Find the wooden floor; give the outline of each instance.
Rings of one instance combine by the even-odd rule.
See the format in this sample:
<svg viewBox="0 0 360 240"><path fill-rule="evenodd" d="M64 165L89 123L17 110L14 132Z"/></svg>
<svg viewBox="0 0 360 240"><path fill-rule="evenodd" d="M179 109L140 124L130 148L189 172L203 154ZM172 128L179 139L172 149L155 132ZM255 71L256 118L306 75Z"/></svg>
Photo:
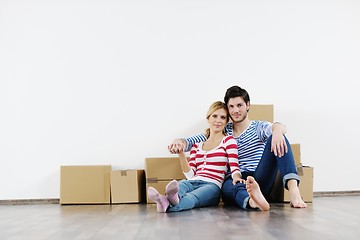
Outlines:
<svg viewBox="0 0 360 240"><path fill-rule="evenodd" d="M89 205L70 205L48 204L20 205L0 205L0 240L21 240L25 239L40 240L54 240L63 239L70 240L91 239L108 240L145 239L149 240L154 239L196 239L200 240L215 239L244 239L251 240L260 239L264 240L277 239L300 239L304 240L319 239L326 240L333 239L360 240L360 196L339 196L335 197L316 197L307 209L295 209L286 204L280 203L272 204L269 212L253 211L245 211L231 207L225 207L221 205L217 207L196 209L175 213L157 213L154 204Z"/></svg>

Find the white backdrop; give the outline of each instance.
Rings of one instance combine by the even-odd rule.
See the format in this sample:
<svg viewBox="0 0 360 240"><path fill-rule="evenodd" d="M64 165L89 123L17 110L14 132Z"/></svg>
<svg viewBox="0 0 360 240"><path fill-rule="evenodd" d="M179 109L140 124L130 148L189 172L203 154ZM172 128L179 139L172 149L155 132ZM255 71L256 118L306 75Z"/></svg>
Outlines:
<svg viewBox="0 0 360 240"><path fill-rule="evenodd" d="M301 144L302 163L315 167L314 191L335 191L360 190L358 138L360 134L358 125L360 102L356 85L360 78L360 2L353 0L269 1L191 0L173 1L57 0L0 0L0 199L59 198L60 165L75 165L111 164L114 169L143 169L145 157L168 156L167 146L174 138L202 132L207 125L205 115L210 104L216 100L222 100L226 89L234 84L249 90L252 104L275 104L275 119L287 125L289 141Z"/></svg>

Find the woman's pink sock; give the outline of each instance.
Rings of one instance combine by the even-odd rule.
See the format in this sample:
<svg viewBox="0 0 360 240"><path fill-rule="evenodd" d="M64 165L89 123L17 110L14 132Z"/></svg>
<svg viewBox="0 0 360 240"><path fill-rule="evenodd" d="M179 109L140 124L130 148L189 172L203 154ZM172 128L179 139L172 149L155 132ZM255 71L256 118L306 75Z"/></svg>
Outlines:
<svg viewBox="0 0 360 240"><path fill-rule="evenodd" d="M169 201L172 205L177 205L179 202L178 192L179 190L178 182L175 180L171 180L167 185L165 189L166 195Z"/></svg>
<svg viewBox="0 0 360 240"><path fill-rule="evenodd" d="M161 195L155 188L151 187L149 187L148 190L148 197L156 203L157 207L157 212L166 212L170 204L169 201L166 196Z"/></svg>

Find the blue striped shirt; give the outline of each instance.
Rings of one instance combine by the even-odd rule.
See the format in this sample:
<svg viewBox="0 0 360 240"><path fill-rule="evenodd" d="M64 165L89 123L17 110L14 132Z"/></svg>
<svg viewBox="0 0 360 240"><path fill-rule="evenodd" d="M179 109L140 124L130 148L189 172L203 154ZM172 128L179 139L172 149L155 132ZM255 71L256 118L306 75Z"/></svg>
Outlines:
<svg viewBox="0 0 360 240"><path fill-rule="evenodd" d="M265 146L266 141L272 133L272 125L270 122L262 121L251 121L249 127L241 134L235 138L238 148L238 157L239 167L241 172L255 171L256 168L262 156ZM205 134L195 135L185 139L187 142L186 151L190 150L193 144L206 140ZM233 136L233 126L232 122L229 122L225 129L228 134Z"/></svg>

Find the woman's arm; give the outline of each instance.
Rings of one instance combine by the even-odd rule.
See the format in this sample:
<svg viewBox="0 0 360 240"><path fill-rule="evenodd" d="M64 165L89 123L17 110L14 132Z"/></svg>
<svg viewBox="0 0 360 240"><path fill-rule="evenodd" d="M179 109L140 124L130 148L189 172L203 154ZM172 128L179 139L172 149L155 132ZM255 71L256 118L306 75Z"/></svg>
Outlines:
<svg viewBox="0 0 360 240"><path fill-rule="evenodd" d="M179 157L182 170L184 173L188 173L191 169L187 159L184 152L182 152L178 153L178 155Z"/></svg>
<svg viewBox="0 0 360 240"><path fill-rule="evenodd" d="M188 161L187 159L184 152L178 153L182 169L184 174L187 179L190 179L194 177L196 173L196 160L197 144L193 144L195 145L191 148L190 155L190 157Z"/></svg>
<svg viewBox="0 0 360 240"><path fill-rule="evenodd" d="M238 155L238 149L236 141L233 137L234 136L228 136L226 143L226 151L228 158L228 160L232 177L234 185L239 182L245 183L245 179L241 179L241 173L239 168Z"/></svg>

